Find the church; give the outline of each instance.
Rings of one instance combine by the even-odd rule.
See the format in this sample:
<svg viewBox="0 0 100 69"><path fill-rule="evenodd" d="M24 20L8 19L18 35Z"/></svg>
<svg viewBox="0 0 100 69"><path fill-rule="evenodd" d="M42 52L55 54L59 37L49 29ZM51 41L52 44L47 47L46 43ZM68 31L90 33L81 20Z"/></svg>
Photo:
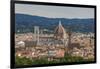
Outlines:
<svg viewBox="0 0 100 69"><path fill-rule="evenodd" d="M68 42L68 33L67 35L66 31L61 23L61 22L60 20L58 25L54 30L54 34L52 35L46 35L48 36L42 35L42 37L40 33L39 35L39 26L38 28L36 27L35 26L34 33L35 35L34 36L35 40L33 40L37 42L37 45L41 45L45 46L43 45L52 46L67 46Z"/></svg>

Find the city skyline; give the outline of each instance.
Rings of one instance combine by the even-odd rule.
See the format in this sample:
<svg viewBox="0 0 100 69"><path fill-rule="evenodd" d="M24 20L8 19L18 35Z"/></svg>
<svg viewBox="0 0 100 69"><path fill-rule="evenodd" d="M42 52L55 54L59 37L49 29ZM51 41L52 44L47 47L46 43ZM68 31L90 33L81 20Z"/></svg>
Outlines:
<svg viewBox="0 0 100 69"><path fill-rule="evenodd" d="M33 65L40 65L65 63L79 63L90 62L94 62L95 60L95 14L95 9L91 8L76 7L72 7L66 6L67 7L57 6L40 5L30 4L15 4L15 33L14 37L15 51L15 64L16 66Z"/></svg>

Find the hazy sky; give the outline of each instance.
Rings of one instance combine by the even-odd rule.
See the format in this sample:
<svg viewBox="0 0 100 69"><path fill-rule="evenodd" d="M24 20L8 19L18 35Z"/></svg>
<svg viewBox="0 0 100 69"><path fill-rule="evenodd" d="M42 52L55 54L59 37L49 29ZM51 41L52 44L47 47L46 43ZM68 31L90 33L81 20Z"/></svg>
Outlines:
<svg viewBox="0 0 100 69"><path fill-rule="evenodd" d="M35 15L47 17L54 18L94 18L94 8L86 8L72 7L67 7L53 6L38 5L34 5L30 4L32 5L28 4L15 4L15 13L20 13L24 14Z"/></svg>

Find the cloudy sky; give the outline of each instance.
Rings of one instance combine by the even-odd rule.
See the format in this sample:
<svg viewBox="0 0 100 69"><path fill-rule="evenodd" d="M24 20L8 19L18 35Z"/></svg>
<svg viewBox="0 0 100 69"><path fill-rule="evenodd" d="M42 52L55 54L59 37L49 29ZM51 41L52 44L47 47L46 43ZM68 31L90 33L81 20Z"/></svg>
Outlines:
<svg viewBox="0 0 100 69"><path fill-rule="evenodd" d="M54 6L49 6L39 5L25 4L15 4L15 13L19 13L24 14L34 15L46 17L53 18L94 18L94 8L87 8L73 7L68 7Z"/></svg>

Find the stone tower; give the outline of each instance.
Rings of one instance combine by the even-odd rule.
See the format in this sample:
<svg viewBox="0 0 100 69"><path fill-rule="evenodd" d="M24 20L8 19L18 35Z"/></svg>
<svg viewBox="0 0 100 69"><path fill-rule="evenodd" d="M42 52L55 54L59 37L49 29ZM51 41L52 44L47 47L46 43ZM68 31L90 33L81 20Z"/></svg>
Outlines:
<svg viewBox="0 0 100 69"><path fill-rule="evenodd" d="M34 26L34 37L35 35L34 39L37 43L38 46L39 44L39 27L38 26Z"/></svg>

